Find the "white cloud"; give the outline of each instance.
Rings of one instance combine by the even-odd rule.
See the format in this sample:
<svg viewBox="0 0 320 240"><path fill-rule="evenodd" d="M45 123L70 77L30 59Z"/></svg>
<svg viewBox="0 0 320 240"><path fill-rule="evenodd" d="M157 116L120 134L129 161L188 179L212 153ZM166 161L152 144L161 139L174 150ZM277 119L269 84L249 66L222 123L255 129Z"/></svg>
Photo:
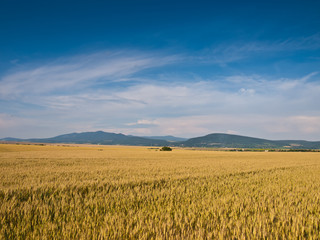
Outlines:
<svg viewBox="0 0 320 240"><path fill-rule="evenodd" d="M153 125L157 125L159 124L158 121L154 120L142 119L141 119L136 122L132 123L128 123L125 125L130 126L145 125L151 126Z"/></svg>
<svg viewBox="0 0 320 240"><path fill-rule="evenodd" d="M175 63L180 58L176 56L169 56L145 54L125 54L121 52L105 52L62 59L35 68L6 75L0 80L0 99L7 100L0 108L0 121L1 137L11 136L22 137L41 137L50 133L59 133L101 130L143 135L174 135L186 137L198 136L214 132L224 132L268 138L294 138L317 139L320 133L319 119L320 85L319 81L309 81L318 77L318 72L313 72L298 79L266 79L258 75L246 76L229 76L216 79L205 79L189 77L189 79L178 79L168 74L139 76L140 71ZM13 113L11 118L8 109ZM113 81L113 85L107 84Z"/></svg>
<svg viewBox="0 0 320 240"><path fill-rule="evenodd" d="M22 70L12 74L3 77L0 82L0 98L12 99L20 97L25 94L43 94L50 93L57 90L69 92L72 89L82 89L86 87L95 85L101 82L123 81L122 77L126 77L141 70L153 67L161 66L172 63L179 58L176 56L153 56L150 54L115 52L102 52L93 54L77 56L58 60L54 62L28 70Z"/></svg>
<svg viewBox="0 0 320 240"><path fill-rule="evenodd" d="M320 116L313 117L307 116L286 116L282 117L274 116L267 116L259 114L241 115L235 116L231 114L207 114L209 115L164 118L160 118L156 119L157 125L145 127L129 128L118 128L117 132L125 132L129 134L140 134L140 133L152 135L158 134L163 135L172 135L184 137L192 137L204 135L217 132L222 133L236 134L271 139L300 139L319 140L320 128ZM231 126L233 130L229 130Z"/></svg>
<svg viewBox="0 0 320 240"><path fill-rule="evenodd" d="M38 102L47 108L40 113L35 110L33 114L49 124L60 125L71 130L80 131L96 129L112 129L129 134L167 134L187 137L216 132L230 132L253 136L262 137L279 138L287 136L297 137L302 136L313 140L319 135L320 127L317 122L320 111L317 104L320 100L319 92L320 86L318 82L305 82L304 78L291 80L287 79L281 79L269 81L258 78L249 77L247 81L233 81L234 90L221 87L220 83L214 82L179 83L175 82L166 84L158 83L149 84L139 83L132 86L118 89L104 89L94 92L71 95L51 96L42 96L33 98L34 104ZM293 80L294 86L289 86Z"/></svg>
<svg viewBox="0 0 320 240"><path fill-rule="evenodd" d="M15 119L11 116L7 114L3 113L0 113L0 129L5 129L15 126L17 124Z"/></svg>
<svg viewBox="0 0 320 240"><path fill-rule="evenodd" d="M227 130L226 133L229 134L233 134L238 135L241 134L237 131L231 130Z"/></svg>
<svg viewBox="0 0 320 240"><path fill-rule="evenodd" d="M278 54L282 52L293 52L307 50L316 50L320 48L320 33L316 33L316 34L305 37L291 39L291 38L274 41L253 41L249 42L247 41L243 42L223 43L219 45L208 48L200 52L199 57L194 58L203 62L209 62L213 63L218 64L224 68L228 63L235 62L250 58L254 56L262 55L269 55Z"/></svg>
<svg viewBox="0 0 320 240"><path fill-rule="evenodd" d="M31 119L29 119L25 117L21 117L8 114L4 113L0 113L0 134L1 132L0 138L9 137L14 137L25 136L25 134L32 133L32 131L34 135L34 129L31 130L30 127L38 125Z"/></svg>
<svg viewBox="0 0 320 240"><path fill-rule="evenodd" d="M242 94L247 95L252 95L256 92L255 91L254 89L250 89L242 88L238 91Z"/></svg>

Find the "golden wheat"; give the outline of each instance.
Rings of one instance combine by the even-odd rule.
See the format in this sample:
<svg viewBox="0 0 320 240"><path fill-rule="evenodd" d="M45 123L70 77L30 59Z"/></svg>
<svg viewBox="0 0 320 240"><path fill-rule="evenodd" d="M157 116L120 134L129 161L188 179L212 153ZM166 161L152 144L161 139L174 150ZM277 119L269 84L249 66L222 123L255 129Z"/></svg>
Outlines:
<svg viewBox="0 0 320 240"><path fill-rule="evenodd" d="M213 239L320 239L320 153L238 152L207 151L175 149L171 152L163 152L146 147L92 146L45 146L0 144L0 239Z"/></svg>

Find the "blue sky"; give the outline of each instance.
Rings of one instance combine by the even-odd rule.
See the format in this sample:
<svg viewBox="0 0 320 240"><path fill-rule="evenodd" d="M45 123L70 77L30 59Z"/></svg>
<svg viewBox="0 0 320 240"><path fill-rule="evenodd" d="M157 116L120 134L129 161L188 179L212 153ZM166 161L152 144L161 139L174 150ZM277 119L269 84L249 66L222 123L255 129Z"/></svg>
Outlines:
<svg viewBox="0 0 320 240"><path fill-rule="evenodd" d="M216 132L230 133L272 139L295 139L320 140L320 1L139 1L40 1L2 0L0 4L0 137L49 137L67 133L99 130L136 135L172 135L184 137L194 137Z"/></svg>

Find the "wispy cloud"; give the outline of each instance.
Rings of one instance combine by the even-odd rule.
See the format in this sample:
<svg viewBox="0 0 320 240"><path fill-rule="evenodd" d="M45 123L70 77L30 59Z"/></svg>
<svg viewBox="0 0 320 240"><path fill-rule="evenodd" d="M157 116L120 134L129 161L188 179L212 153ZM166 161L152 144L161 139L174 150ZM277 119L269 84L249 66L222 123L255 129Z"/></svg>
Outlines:
<svg viewBox="0 0 320 240"><path fill-rule="evenodd" d="M136 122L130 123L125 124L128 126L141 126L139 127L144 126L146 127L151 126L155 126L159 125L159 122L155 120L141 119L137 120Z"/></svg>
<svg viewBox="0 0 320 240"><path fill-rule="evenodd" d="M320 133L319 121L320 84L318 72L312 72L298 78L266 78L259 75L232 75L208 78L195 77L191 74L185 79L177 78L176 74L164 73L168 65L178 64L182 56L135 52L129 54L121 52L103 52L99 53L61 59L50 63L4 76L0 82L0 98L13 106L13 102L21 103L26 107L11 111L12 116L0 106L0 131L3 137L12 132L17 137L41 137L76 131L105 130L129 134L152 135L166 134L189 137L215 132L225 132L272 138L296 138L317 139ZM163 67L161 74L150 74L151 70ZM146 70L149 74L142 74Z"/></svg>
<svg viewBox="0 0 320 240"><path fill-rule="evenodd" d="M309 51L316 50L320 49L320 32L315 34L307 37L295 38L290 38L282 40L270 41L243 41L222 43L200 51L199 55L194 57L196 60L200 60L202 62L208 62L224 66L229 63L240 61L250 58L253 58L258 56L263 57L276 55L278 57L280 52L290 52L294 53L298 51L303 51L307 50Z"/></svg>
<svg viewBox="0 0 320 240"><path fill-rule="evenodd" d="M145 119L144 121L148 121L156 123L151 125L140 125L136 124L135 127L129 126L125 126L114 128L106 128L103 130L114 132L123 132L134 135L152 135L156 134L165 135L172 135L186 137L192 137L204 135L211 133L225 133L245 135L250 136L277 140L290 139L298 139L319 140L320 128L320 116L306 116L302 115L286 116L276 116L256 114L217 114L209 113L203 115L176 117L166 117L149 120Z"/></svg>
<svg viewBox="0 0 320 240"><path fill-rule="evenodd" d="M65 91L69 92L70 88L74 90L93 86L103 82L124 81L123 77L127 77L144 69L166 65L178 60L178 56L156 56L146 53L130 53L122 51L118 52L110 52L106 51L93 54L75 56L67 58L63 58L55 61L48 64L27 70L23 70L3 77L0 82L0 98L14 98L26 94L34 94L51 93L55 91Z"/></svg>

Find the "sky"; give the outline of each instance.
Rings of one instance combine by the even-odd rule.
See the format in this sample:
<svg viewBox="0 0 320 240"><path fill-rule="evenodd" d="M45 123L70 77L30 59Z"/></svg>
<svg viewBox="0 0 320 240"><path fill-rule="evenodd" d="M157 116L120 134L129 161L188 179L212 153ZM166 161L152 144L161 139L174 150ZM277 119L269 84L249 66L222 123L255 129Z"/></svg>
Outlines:
<svg viewBox="0 0 320 240"><path fill-rule="evenodd" d="M270 139L291 139L320 140L320 1L282 1L220 1L134 0L48 1L0 0L0 137L37 138L50 137L73 132L102 131L141 136L171 135L188 138L215 133L226 133Z"/></svg>

